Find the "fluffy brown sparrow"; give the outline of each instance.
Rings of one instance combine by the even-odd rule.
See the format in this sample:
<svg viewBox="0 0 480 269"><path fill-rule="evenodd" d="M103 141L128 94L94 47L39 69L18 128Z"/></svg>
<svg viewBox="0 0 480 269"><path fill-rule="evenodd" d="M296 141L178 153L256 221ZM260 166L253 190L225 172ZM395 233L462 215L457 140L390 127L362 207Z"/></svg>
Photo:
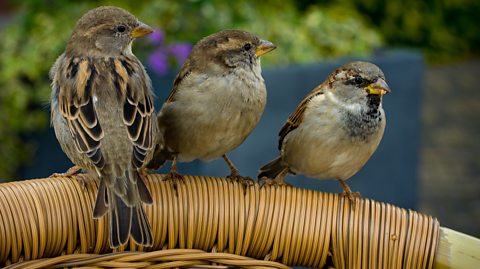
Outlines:
<svg viewBox="0 0 480 269"><path fill-rule="evenodd" d="M195 159L210 160L223 157L231 169L230 179L244 180L226 154L240 145L252 131L258 122L264 110L266 102L266 88L261 72L260 56L276 48L272 43L262 40L250 33L238 30L224 30L204 38L195 45L176 78L174 82L172 91L163 106L158 116L159 127L165 142L165 148L158 147L154 159L148 168L156 169L168 159L173 160L168 178L181 178L176 169L176 161L188 162Z"/></svg>
<svg viewBox="0 0 480 269"><path fill-rule="evenodd" d="M280 156L261 168L258 177L261 183L284 184L284 178L288 173L301 174L318 179L337 179L342 186L344 194L352 200L354 195L345 181L356 173L370 158L378 146L383 135L386 122L385 115L382 105L382 96L390 91L382 71L376 65L366 62L352 62L337 69L321 84L314 89L302 101L280 131L279 136L279 144Z"/></svg>
<svg viewBox="0 0 480 269"><path fill-rule="evenodd" d="M126 243L130 234L139 245L152 246L152 237L150 225L142 207L142 202L152 204L152 198L139 173L140 169L151 159L156 139L157 125L153 117L154 113L150 80L141 63L132 53L131 46L134 39L151 33L153 30L128 12L116 7L99 7L84 14L77 23L64 53L57 59L49 74L52 80L51 117L56 136L63 150L73 163L88 171L94 171L100 178L99 188L93 214L93 218L99 218L108 212L110 231L110 246L114 248Z"/></svg>

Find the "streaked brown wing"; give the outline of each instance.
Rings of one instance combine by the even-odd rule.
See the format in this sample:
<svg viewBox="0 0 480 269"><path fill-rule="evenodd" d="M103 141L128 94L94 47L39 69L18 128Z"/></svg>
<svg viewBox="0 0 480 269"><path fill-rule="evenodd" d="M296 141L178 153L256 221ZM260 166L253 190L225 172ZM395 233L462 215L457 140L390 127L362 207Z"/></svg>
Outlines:
<svg viewBox="0 0 480 269"><path fill-rule="evenodd" d="M63 117L66 119L69 130L73 137L78 151L87 155L96 167L103 168L104 164L104 160L100 148L100 142L104 134L97 117L91 92L97 73L94 64L85 59L73 58L66 61L67 69L63 75L61 80L54 80L54 87L58 87L59 95L59 109Z"/></svg>
<svg viewBox="0 0 480 269"><path fill-rule="evenodd" d="M135 99L135 95L131 94L132 90L127 86L127 96L124 105L124 122L127 127L129 138L133 142L134 148L132 162L135 168L142 168L147 153L152 150L154 145L152 117L154 114L154 107L151 98L148 94L144 94L142 98Z"/></svg>
<svg viewBox="0 0 480 269"><path fill-rule="evenodd" d="M118 78L122 78L118 84L125 89L125 97L123 111L123 121L127 128L129 138L132 142L134 151L133 149L132 163L135 168L139 168L143 167L146 156L155 147L155 142L153 137L155 130L153 130L154 122L153 124L154 108L150 92L149 80L140 63L136 60L129 59L128 61L123 61L119 64L115 65L119 74ZM136 72L136 76L132 76L132 72ZM123 74L128 74L128 76L123 76ZM127 81L126 85L122 85ZM142 79L135 79L139 77Z"/></svg>
<svg viewBox="0 0 480 269"><path fill-rule="evenodd" d="M287 121L281 129L279 133L279 140L278 149L281 150L283 142L287 134L296 129L300 125L303 120L304 114L306 110L308 104L312 98L318 95L323 94L322 86L320 85L307 95L297 107L296 109L287 120Z"/></svg>

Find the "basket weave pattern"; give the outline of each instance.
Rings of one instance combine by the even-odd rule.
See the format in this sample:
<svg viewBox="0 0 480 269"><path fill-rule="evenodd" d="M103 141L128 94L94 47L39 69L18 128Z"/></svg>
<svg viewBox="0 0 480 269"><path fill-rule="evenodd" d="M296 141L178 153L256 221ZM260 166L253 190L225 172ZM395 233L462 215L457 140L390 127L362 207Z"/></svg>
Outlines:
<svg viewBox="0 0 480 269"><path fill-rule="evenodd" d="M336 268L432 268L439 239L439 224L436 219L416 212L365 199L357 199L355 204L338 195L285 186L248 187L220 178L188 176L174 188L170 182L162 180L164 175L152 174L145 179L154 199L153 205L146 205L145 210L152 226L154 245L150 248L138 247L132 242L112 252L108 244L107 221L105 217L98 220L92 219L92 210L98 185L97 180L83 177L84 187L74 178L50 178L0 184L0 266L10 265L14 268L37 268L54 267L163 268L188 267L201 268L226 268L230 266L258 268L287 268L294 265L321 268L327 264L332 265Z"/></svg>

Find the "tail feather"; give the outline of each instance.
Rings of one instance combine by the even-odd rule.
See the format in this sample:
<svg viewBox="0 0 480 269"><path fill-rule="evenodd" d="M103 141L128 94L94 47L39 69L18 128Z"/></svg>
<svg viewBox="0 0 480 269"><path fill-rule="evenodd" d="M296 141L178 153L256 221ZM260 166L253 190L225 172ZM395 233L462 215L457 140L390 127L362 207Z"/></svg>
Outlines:
<svg viewBox="0 0 480 269"><path fill-rule="evenodd" d="M147 204L151 204L153 203L153 199L150 193L150 192L144 182L142 177L137 173L136 173L138 176L136 181L138 190L138 193L140 197L141 201Z"/></svg>
<svg viewBox="0 0 480 269"><path fill-rule="evenodd" d="M135 170L132 175L134 178L134 182L136 182L136 193L133 193L132 196L137 196L133 200L138 202L132 205L132 213L131 220L132 224L130 233L135 242L140 245L147 246L153 246L153 238L150 225L145 213L142 207L142 202L149 204L153 203L152 197L140 174Z"/></svg>
<svg viewBox="0 0 480 269"><path fill-rule="evenodd" d="M100 218L105 215L108 211L108 205L106 189L105 185L105 181L101 178L99 188L98 188L96 200L93 211L93 218L98 219L96 218Z"/></svg>
<svg viewBox="0 0 480 269"><path fill-rule="evenodd" d="M120 196L116 195L113 191L109 191L109 197L110 201L114 201L110 205L109 223L110 229L110 245L112 248L116 248L126 243L128 239L130 232L132 224L132 207L127 206L123 201Z"/></svg>
<svg viewBox="0 0 480 269"><path fill-rule="evenodd" d="M258 175L257 178L260 179L264 177L271 179L275 178L278 175L287 167L282 162L281 157L278 157L265 165L261 167Z"/></svg>
<svg viewBox="0 0 480 269"><path fill-rule="evenodd" d="M132 222L131 233L132 237L136 243L145 246L153 246L153 238L151 230L151 227L143 209L141 205L139 205L134 208L133 207Z"/></svg>
<svg viewBox="0 0 480 269"><path fill-rule="evenodd" d="M124 176L115 178L111 183L106 176L100 180L99 188L93 212L94 218L100 218L108 212L109 228L110 226L109 234L110 244L111 248L116 248L126 243L131 235L134 241L138 244L146 246L150 246L154 243L150 225L146 215L142 207L142 202L151 203L153 202L151 195L139 174L135 171L126 174Z"/></svg>

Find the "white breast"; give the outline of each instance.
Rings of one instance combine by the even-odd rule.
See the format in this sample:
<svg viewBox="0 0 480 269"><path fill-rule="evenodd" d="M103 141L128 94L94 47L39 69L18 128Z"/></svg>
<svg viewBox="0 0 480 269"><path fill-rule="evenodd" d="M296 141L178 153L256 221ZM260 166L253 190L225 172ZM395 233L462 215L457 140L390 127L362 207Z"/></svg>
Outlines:
<svg viewBox="0 0 480 269"><path fill-rule="evenodd" d="M208 77L198 74L191 74L187 81L183 82L175 98L175 102L166 104L162 110L165 118L175 118L174 122L169 121L165 128L168 147L179 153L179 160L189 161L195 159L202 159L207 160L217 158L240 145L246 138L257 124L264 110L266 99L266 88L262 78L256 76L252 73L239 69L233 75Z"/></svg>
<svg viewBox="0 0 480 269"><path fill-rule="evenodd" d="M305 112L303 121L298 128L289 133L284 140L282 147L282 157L288 164L291 170L296 173L319 179L347 179L353 175L366 163L377 147L383 134L383 127L370 141L356 141L351 139L345 129L345 125L342 118L341 109L342 106L337 103L338 101L334 96L329 93L323 95L318 95L311 100L307 109ZM353 104L348 109L356 110L357 109L362 109Z"/></svg>

